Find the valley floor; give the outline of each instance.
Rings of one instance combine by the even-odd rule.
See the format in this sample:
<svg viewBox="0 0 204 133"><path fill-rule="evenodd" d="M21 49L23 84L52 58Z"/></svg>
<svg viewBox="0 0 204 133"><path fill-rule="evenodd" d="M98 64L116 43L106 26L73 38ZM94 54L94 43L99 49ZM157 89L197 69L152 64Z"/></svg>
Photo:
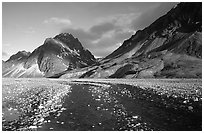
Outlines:
<svg viewBox="0 0 204 133"><path fill-rule="evenodd" d="M202 131L202 79L47 79L43 78L35 79L22 78L22 79L3 78L2 83L2 127L4 131L9 130L22 131L26 130L43 131L53 130L54 131L78 131L96 131L133 130L180 131L180 130L185 131Z"/></svg>

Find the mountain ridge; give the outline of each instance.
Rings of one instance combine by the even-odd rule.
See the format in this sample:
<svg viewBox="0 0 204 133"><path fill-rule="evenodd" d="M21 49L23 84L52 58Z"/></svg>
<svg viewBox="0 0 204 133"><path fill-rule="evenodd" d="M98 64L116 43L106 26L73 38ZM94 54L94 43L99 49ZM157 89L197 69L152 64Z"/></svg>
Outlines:
<svg viewBox="0 0 204 133"><path fill-rule="evenodd" d="M96 78L201 78L202 72L202 3L197 2L191 2L189 3L180 3L164 15L160 17L151 24L142 30L139 30L133 35L128 39L124 41L120 47L104 58L99 62L99 65L92 68L83 69L84 73L75 77ZM64 75L61 78L72 77L70 73L68 73Z"/></svg>
<svg viewBox="0 0 204 133"><path fill-rule="evenodd" d="M21 73L20 77L27 77L21 72L27 73L24 69L29 70L29 73L33 73L37 70L37 74L41 77L70 78L201 78L202 76L202 3L198 2L188 2L186 3L179 3L164 15L160 17L151 24L143 29L138 31L128 39L123 42L123 44L109 55L99 60L95 59L89 50L85 49L79 41L78 38L74 38L71 33L61 33L52 38L47 38L43 44L28 55L22 55L24 58L17 64L18 68L13 67L3 72L3 76L15 75L19 76L18 73ZM3 62L4 66L10 64L7 62ZM14 63L9 63L13 66ZM18 53L15 57L17 58ZM32 74L30 74L31 78Z"/></svg>
<svg viewBox="0 0 204 133"><path fill-rule="evenodd" d="M93 64L97 61L96 60L89 50L83 48L83 47L77 38L74 38L71 34L67 33L61 33L53 38L49 38L45 39L44 43L33 51L33 52L26 55L20 53L23 53L21 52L17 52L19 53L13 55L13 56L3 65L8 67L3 67L3 77L50 77L58 73L60 73L64 71L71 70L76 68L80 68L88 66ZM14 62L15 61L13 60L19 56L25 56L23 61L18 61L18 60Z"/></svg>

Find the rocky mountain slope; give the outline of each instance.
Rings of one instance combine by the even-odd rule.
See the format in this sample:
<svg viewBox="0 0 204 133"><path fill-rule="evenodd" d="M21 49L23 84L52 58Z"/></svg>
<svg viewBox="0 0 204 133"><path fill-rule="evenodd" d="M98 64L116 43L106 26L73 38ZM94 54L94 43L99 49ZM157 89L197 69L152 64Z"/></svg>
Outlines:
<svg viewBox="0 0 204 133"><path fill-rule="evenodd" d="M142 30L137 31L134 35L127 40L125 40L121 46L112 53L106 57L97 65L90 67L78 70L74 70L61 76L61 78L68 78L72 77L81 78L201 78L202 74L202 3L181 3L173 8L166 14L158 19L150 25Z"/></svg>
<svg viewBox="0 0 204 133"><path fill-rule="evenodd" d="M97 60L94 57L88 50L84 49L78 39L73 37L70 33L62 33L52 38L47 38L42 46L39 47L31 53L21 51L11 57L6 62L2 62L3 66L3 77L32 77L77 78L201 78L202 74L202 3L196 2L190 3L180 3L174 7L166 14L159 18L147 27L142 30L139 30L133 35L129 39L125 40L121 46L105 58Z"/></svg>
<svg viewBox="0 0 204 133"><path fill-rule="evenodd" d="M51 77L56 74L78 68L82 68L94 64L96 61L94 57L91 53L91 52L86 49L84 49L78 39L73 37L71 34L66 33L62 33L52 38L47 38L45 41L43 45L42 45L36 49L31 53L25 52L26 51L21 51L16 54L11 56L10 59L3 63L3 77Z"/></svg>

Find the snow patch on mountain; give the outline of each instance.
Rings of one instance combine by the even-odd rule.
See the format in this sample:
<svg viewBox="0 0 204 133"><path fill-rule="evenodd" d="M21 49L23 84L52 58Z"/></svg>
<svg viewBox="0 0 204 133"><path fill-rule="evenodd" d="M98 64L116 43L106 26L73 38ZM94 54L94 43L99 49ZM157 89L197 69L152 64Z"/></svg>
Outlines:
<svg viewBox="0 0 204 133"><path fill-rule="evenodd" d="M27 76L32 75L32 76L39 75L44 75L44 73L39 70L38 64L35 64L33 65L29 68L20 74L18 77L21 77L23 75L29 75Z"/></svg>

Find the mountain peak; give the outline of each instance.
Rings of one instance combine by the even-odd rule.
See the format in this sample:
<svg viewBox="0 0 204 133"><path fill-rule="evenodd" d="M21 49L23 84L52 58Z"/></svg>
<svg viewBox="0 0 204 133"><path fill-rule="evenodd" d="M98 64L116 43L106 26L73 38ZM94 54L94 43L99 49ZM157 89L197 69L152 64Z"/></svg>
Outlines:
<svg viewBox="0 0 204 133"><path fill-rule="evenodd" d="M56 39L63 40L61 39L65 40L65 38L67 42L69 39L69 41L77 39L71 34L69 33L61 33L57 35L53 38Z"/></svg>
<svg viewBox="0 0 204 133"><path fill-rule="evenodd" d="M79 49L77 50L83 49L83 48L79 40L72 35L73 34L67 33L61 33L57 35L53 38L53 39L57 40L63 43L71 49Z"/></svg>
<svg viewBox="0 0 204 133"><path fill-rule="evenodd" d="M24 50L20 51L16 54L21 54L27 56L29 56L31 53Z"/></svg>
<svg viewBox="0 0 204 133"><path fill-rule="evenodd" d="M91 53L91 52L86 49L84 49L82 45L77 38L75 38L69 33L62 33L52 38L46 38L43 45L40 46L34 50L31 54L25 51L20 51L11 57L10 58L5 64L4 62L4 74L2 75L9 77L43 77L41 76L47 77L51 77L64 72L65 71L69 71L73 69L86 67L94 64L96 61L94 57Z"/></svg>
<svg viewBox="0 0 204 133"><path fill-rule="evenodd" d="M23 59L29 57L29 56L31 53L24 50L23 51L19 51L15 54L10 57L7 61L16 60L17 59L18 60Z"/></svg>

